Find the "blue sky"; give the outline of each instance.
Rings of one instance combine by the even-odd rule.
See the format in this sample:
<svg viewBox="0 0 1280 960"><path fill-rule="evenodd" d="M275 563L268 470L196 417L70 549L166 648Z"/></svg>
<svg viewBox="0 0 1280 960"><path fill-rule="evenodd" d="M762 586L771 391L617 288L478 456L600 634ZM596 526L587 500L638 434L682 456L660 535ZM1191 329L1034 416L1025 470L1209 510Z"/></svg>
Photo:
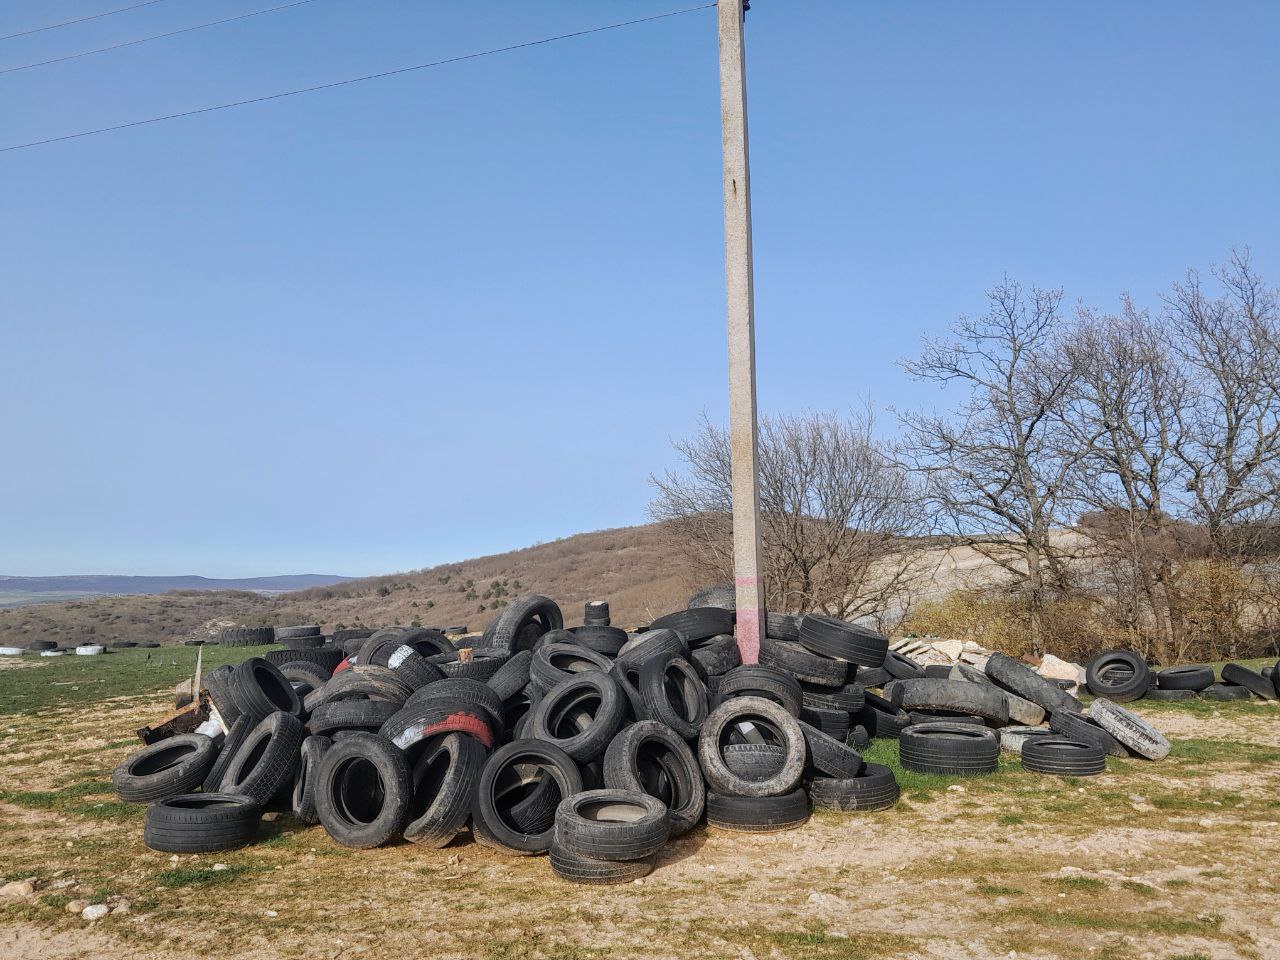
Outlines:
<svg viewBox="0 0 1280 960"><path fill-rule="evenodd" d="M718 95L713 11L315 94L0 156L0 573L368 574L419 567L645 519L649 474L673 463L669 440L726 411ZM938 394L909 382L895 364L962 312L982 309L982 292L1003 274L1066 289L1068 300L1112 305L1123 290L1148 304L1190 265L1205 267L1245 243L1273 282L1280 278L1278 3L982 3L756 0L748 25L761 411L937 404ZM679 8L682 0L363 0L318 0L295 9L68 63L0 75L0 146L452 56ZM273 5L271 0L167 0L129 13L0 43L2 68ZM111 0L15 0L0 9L0 35L127 4Z"/></svg>

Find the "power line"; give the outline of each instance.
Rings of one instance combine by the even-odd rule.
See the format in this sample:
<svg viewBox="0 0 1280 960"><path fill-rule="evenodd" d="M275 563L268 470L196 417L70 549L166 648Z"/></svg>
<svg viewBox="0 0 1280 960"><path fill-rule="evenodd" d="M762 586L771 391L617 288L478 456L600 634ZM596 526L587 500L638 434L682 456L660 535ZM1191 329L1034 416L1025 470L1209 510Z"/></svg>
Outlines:
<svg viewBox="0 0 1280 960"><path fill-rule="evenodd" d="M0 148L0 153L29 148L202 114L275 100L403 74L429 68L462 62L637 25L692 13L717 6L715 1L670 12L505 46L372 74L231 102L44 139Z"/></svg>
<svg viewBox="0 0 1280 960"><path fill-rule="evenodd" d="M52 64L59 63L140 44L253 17L314 2L316 0L294 0L289 3L178 29L163 33L110 45L82 52L8 68L0 68L0 75Z"/></svg>
<svg viewBox="0 0 1280 960"><path fill-rule="evenodd" d="M142 2L97 14L82 17L27 30L0 37L0 41L11 39L106 17L162 2L165 0L146 0Z"/></svg>

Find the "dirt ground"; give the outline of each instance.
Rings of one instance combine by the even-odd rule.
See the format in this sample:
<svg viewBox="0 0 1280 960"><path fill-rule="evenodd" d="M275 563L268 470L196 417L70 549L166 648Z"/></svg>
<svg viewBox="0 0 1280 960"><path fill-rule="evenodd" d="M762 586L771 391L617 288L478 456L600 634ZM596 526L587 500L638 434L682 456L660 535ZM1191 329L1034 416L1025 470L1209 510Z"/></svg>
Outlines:
<svg viewBox="0 0 1280 960"><path fill-rule="evenodd" d="M110 769L136 745L131 732L165 708L161 694L0 718L0 870L5 881L32 879L34 895L0 901L0 959L135 957L149 960L400 957L465 958L734 958L740 960L1079 958L1211 960L1280 958L1278 855L1280 851L1280 707L1255 703L1185 711L1165 704L1147 715L1175 741L1174 755L1162 763L1119 761L1104 776L1071 781L1012 770L990 778L907 788L897 809L873 814L819 814L797 831L755 837L702 828L668 846L648 879L619 887L578 887L557 880L544 858L509 858L466 841L438 851L403 844L373 851L349 851L284 814L264 825L263 842L244 850L183 858L149 851L141 843L141 809L117 803L109 788ZM130 905L125 911L90 923L65 908L72 899Z"/></svg>

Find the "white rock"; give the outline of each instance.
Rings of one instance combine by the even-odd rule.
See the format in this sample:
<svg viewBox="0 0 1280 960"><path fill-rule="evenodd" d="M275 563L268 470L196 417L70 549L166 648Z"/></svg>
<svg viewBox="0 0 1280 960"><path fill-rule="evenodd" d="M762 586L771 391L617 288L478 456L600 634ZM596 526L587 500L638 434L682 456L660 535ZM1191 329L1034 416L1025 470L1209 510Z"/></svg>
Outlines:
<svg viewBox="0 0 1280 960"><path fill-rule="evenodd" d="M84 908L81 914L83 918L88 921L95 921L108 915L110 908L105 904L94 904Z"/></svg>
<svg viewBox="0 0 1280 960"><path fill-rule="evenodd" d="M131 910L131 906L128 901L124 901L111 909L111 915L124 915L129 914Z"/></svg>
<svg viewBox="0 0 1280 960"><path fill-rule="evenodd" d="M269 917L278 917L278 912L274 910L264 910L264 916Z"/></svg>
<svg viewBox="0 0 1280 960"><path fill-rule="evenodd" d="M20 880L7 883L0 887L0 896L16 899L28 897L34 893L34 884L29 880Z"/></svg>
<svg viewBox="0 0 1280 960"><path fill-rule="evenodd" d="M1078 686L1085 682L1085 668L1080 665L1063 660L1051 654L1046 654L1043 658L1037 673L1047 679L1069 680Z"/></svg>
<svg viewBox="0 0 1280 960"><path fill-rule="evenodd" d="M89 905L87 901L80 899L75 899L67 903L65 908L68 913L79 914Z"/></svg>
<svg viewBox="0 0 1280 960"><path fill-rule="evenodd" d="M966 789L962 786L957 784L952 784L947 787L948 792L965 793Z"/></svg>
<svg viewBox="0 0 1280 960"><path fill-rule="evenodd" d="M223 871L229 869L227 864L220 862L213 864L212 870L217 871Z"/></svg>

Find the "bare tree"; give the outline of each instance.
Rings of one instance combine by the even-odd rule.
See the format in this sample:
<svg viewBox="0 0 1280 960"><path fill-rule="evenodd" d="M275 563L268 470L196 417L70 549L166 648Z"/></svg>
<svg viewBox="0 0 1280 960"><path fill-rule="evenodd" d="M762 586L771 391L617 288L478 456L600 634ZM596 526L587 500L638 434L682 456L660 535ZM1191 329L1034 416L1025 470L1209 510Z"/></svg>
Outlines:
<svg viewBox="0 0 1280 960"><path fill-rule="evenodd" d="M914 555L907 538L919 531L923 517L908 474L880 449L874 434L874 419L869 411L845 417L829 414L765 417L760 424L759 450L761 529L767 598L770 609L798 613L817 611L844 618L878 614L893 604L911 576ZM697 434L675 444L685 469L650 479L658 493L649 508L653 518L665 524L671 544L703 579L732 582L730 453L727 432L705 419Z"/></svg>
<svg viewBox="0 0 1280 960"><path fill-rule="evenodd" d="M1207 527L1212 552L1218 557L1240 553L1242 532L1264 529L1276 514L1280 482L1280 291L1269 287L1254 270L1247 250L1233 253L1228 263L1211 271L1221 289L1216 295L1208 292L1195 270L1166 297L1165 318L1174 332L1174 344L1190 373L1191 387L1187 402L1178 407L1179 427L1175 450L1188 472L1187 489L1193 498L1193 516Z"/></svg>
<svg viewBox="0 0 1280 960"><path fill-rule="evenodd" d="M954 536L1001 566L1025 594L1034 649L1040 649L1047 584L1059 585L1067 575L1053 531L1062 525L1069 491L1067 481L1081 454L1060 428L1061 418L1056 414L1073 383L1074 371L1054 347L1063 322L1060 312L1061 290L1026 289L1007 277L988 293L988 311L980 317L960 317L949 341L928 340L920 358L902 364L914 378L964 390L964 398L953 416L911 412L901 416L906 433L903 445L903 461L926 477L926 500Z"/></svg>
<svg viewBox="0 0 1280 960"><path fill-rule="evenodd" d="M1073 447L1084 452L1079 468L1069 475L1074 499L1091 511L1077 527L1095 546L1089 565L1109 581L1117 618L1130 634L1132 646L1145 652L1148 619L1155 621L1156 655L1162 662L1173 662L1182 621L1177 590L1178 563L1188 553L1186 526L1173 519L1179 504L1168 497L1185 475L1174 448L1178 438L1178 412L1186 401L1187 383L1162 326L1124 297L1120 315L1100 315L1083 307L1061 346L1076 377L1061 409L1062 429L1073 437Z"/></svg>

